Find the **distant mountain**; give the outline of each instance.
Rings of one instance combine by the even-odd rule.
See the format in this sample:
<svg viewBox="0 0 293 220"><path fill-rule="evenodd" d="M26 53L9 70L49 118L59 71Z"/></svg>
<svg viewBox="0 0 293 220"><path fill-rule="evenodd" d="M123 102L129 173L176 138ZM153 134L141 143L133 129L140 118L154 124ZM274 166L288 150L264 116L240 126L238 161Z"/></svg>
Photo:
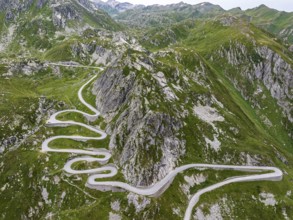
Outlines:
<svg viewBox="0 0 293 220"><path fill-rule="evenodd" d="M115 19L127 25L137 28L156 27L174 24L174 23L189 19L212 19L226 14L241 18L254 24L290 44L293 44L293 12L289 13L272 9L264 5L244 11L239 7L227 11L223 9L218 5L216 5L206 2L194 5L192 5L181 2L180 3L167 5L155 5L136 7L132 5L123 8L123 10L119 10L119 14L116 13ZM113 0L111 0L104 4L115 6L117 9L119 3ZM128 5L130 3L124 3Z"/></svg>
<svg viewBox="0 0 293 220"><path fill-rule="evenodd" d="M108 14L113 15L117 15L117 14L125 11L128 10L136 8L145 7L142 5L134 5L130 3L126 2L119 2L115 0L109 0L106 2L99 0L91 0L97 8L106 11Z"/></svg>
<svg viewBox="0 0 293 220"><path fill-rule="evenodd" d="M293 44L293 12L289 13L290 12L279 11L275 9L270 8L263 4L255 8L246 10L245 11L240 8L235 8L228 11L230 13L234 15L239 17L243 16L247 16L250 18L250 22L270 33L274 35L282 40L286 43L291 44Z"/></svg>
<svg viewBox="0 0 293 220"><path fill-rule="evenodd" d="M270 8L264 5L262 5L258 7L253 9L247 10L244 13L252 17L252 23L253 23L262 28L274 34L280 38L292 44L293 42L293 12L290 13L273 9Z"/></svg>
<svg viewBox="0 0 293 220"><path fill-rule="evenodd" d="M133 10L129 10L119 14L116 19L119 21L134 27L157 27L163 25L168 25L188 19L204 18L208 18L216 16L225 12L219 5L215 5L206 2L195 5L186 4L186 3L181 2L177 4L163 5L153 5L140 8L137 8Z"/></svg>

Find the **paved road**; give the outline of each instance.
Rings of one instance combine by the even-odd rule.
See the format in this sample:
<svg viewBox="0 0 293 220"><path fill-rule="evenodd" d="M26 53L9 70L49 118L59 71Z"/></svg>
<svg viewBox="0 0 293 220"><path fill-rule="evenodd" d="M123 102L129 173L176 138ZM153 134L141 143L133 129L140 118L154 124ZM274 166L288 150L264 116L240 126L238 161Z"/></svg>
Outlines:
<svg viewBox="0 0 293 220"><path fill-rule="evenodd" d="M126 183L120 182L108 181L110 182L100 182L95 180L100 177L92 174L88 179L87 185L89 188L101 190L105 189L106 190L112 187L121 188L126 190L140 195L149 196L160 196L168 187L170 185L177 174L189 169L196 168L204 168L220 170L233 170L249 172L269 172L271 173L257 174L247 176L237 177L233 177L198 191L192 198L190 201L185 214L184 220L189 220L192 214L192 210L199 200L200 196L205 193L216 189L229 184L238 182L259 181L278 181L282 179L283 172L278 168L272 167L244 166L223 165L203 164L190 164L183 166L179 167L172 171L159 182L150 187L146 188L140 188L134 187Z"/></svg>
<svg viewBox="0 0 293 220"><path fill-rule="evenodd" d="M206 164L191 164L182 166L177 168L172 171L160 181L150 187L138 188L123 182L113 181L97 181L97 179L113 177L117 174L117 169L115 165L111 164L92 169L82 170L76 170L72 169L72 165L77 162L85 161L88 162L98 162L102 165L107 164L112 155L108 150L100 148L80 150L78 149L64 149L60 148L56 149L49 147L50 142L59 139L69 139L78 141L101 140L107 137L107 134L99 129L82 123L71 121L61 121L55 118L62 113L71 112L79 113L88 118L95 120L101 113L85 101L82 96L82 92L85 87L94 80L98 76L94 76L86 83L82 86L78 92L78 96L81 102L95 114L89 114L75 109L62 111L53 114L48 121L47 125L63 127L76 125L81 126L98 134L100 137L68 136L57 136L49 138L42 143L42 152L47 152L70 153L86 155L87 156L80 156L69 161L65 164L64 169L67 173L74 174L90 174L86 184L89 188L101 190L114 190L118 188L141 195L148 196L159 196L168 188L177 174L189 169L199 169L203 168L221 170L233 170L249 172L269 172L267 173L254 174L240 177L233 177L213 185L200 190L192 197L186 210L184 220L189 220L192 214L192 210L199 200L200 196L207 192L214 190L228 184L239 182L258 181L278 181L282 179L283 174L280 169L273 167L241 166Z"/></svg>
<svg viewBox="0 0 293 220"><path fill-rule="evenodd" d="M92 119L97 119L100 114L96 109L85 101L82 95L82 92L85 87L94 80L98 76L94 76L79 89L78 94L79 100L95 114L89 114L75 109L69 110L60 111L52 115L47 122L47 126L55 127L79 126L83 127L96 133L100 136L98 137L70 136L57 136L51 137L45 140L42 144L42 151L44 152L69 153L89 155L97 157L90 157L88 156L75 158L67 162L64 167L65 171L71 174L79 174L102 173L100 174L95 174L100 178L111 177L117 175L117 169L114 165L110 165L95 169L83 170L73 170L71 167L74 163L83 161L92 162L98 162L102 165L108 163L108 162L112 155L108 150L101 148L87 149L83 150L79 149L72 149L52 148L49 146L50 142L60 139L69 139L77 141L102 140L106 138L107 134L103 131L94 127L79 122L71 121L61 121L57 119L57 116L64 113L72 112L81 114L87 118ZM106 171L109 172L106 174L102 174Z"/></svg>
<svg viewBox="0 0 293 220"><path fill-rule="evenodd" d="M74 62L66 62L54 63L48 62L50 63L46 63L46 65L58 66L69 67L83 68L92 69L102 69L104 68L93 66L88 66L82 65L78 63Z"/></svg>

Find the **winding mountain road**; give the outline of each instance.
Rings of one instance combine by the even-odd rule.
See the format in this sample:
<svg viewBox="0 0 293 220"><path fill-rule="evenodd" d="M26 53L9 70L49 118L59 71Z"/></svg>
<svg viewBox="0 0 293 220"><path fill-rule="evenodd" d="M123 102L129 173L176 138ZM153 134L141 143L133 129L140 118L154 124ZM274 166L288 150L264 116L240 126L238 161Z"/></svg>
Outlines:
<svg viewBox="0 0 293 220"><path fill-rule="evenodd" d="M208 164L191 164L182 166L177 168L172 171L160 181L150 187L138 188L123 182L113 181L97 181L97 179L112 177L116 175L118 171L116 166L112 164L106 165L111 157L111 152L105 149L100 148L80 150L81 149L64 149L60 148L56 149L49 146L50 142L60 139L69 139L78 141L101 140L106 138L107 134L101 130L96 128L79 122L71 121L61 121L55 118L59 115L63 113L73 112L81 114L85 117L92 120L96 120L101 113L85 101L82 95L83 89L93 81L98 76L94 76L79 89L78 94L78 99L95 114L90 114L74 109L61 111L52 115L48 121L47 126L54 126L62 127L73 126L81 126L94 132L101 136L97 137L71 136L57 136L49 138L42 143L42 152L71 153L84 155L70 160L65 164L64 169L68 174L90 174L86 184L89 188L101 190L112 190L119 188L141 195L148 196L159 196L168 188L177 174L189 169L200 169L233 170L249 172L269 172L237 177L232 177L208 187L200 190L192 197L186 210L184 220L189 220L191 217L193 208L199 200L200 196L207 192L214 190L228 184L239 182L260 181L281 181L283 174L279 168L271 167L245 166L222 165ZM83 170L75 170L71 168L73 164L81 161L92 162L97 162L104 166L98 168Z"/></svg>
<svg viewBox="0 0 293 220"><path fill-rule="evenodd" d="M80 68L95 69L103 69L100 67L92 66L88 66L82 65L78 63L74 62L63 62L57 63L50 62L46 63L47 67L49 65L56 66L69 67Z"/></svg>

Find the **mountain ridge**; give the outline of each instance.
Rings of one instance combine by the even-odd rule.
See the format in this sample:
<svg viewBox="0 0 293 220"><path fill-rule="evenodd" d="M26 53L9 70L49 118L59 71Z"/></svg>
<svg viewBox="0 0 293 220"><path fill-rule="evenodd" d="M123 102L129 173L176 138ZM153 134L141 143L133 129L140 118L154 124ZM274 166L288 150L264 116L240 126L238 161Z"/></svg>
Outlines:
<svg viewBox="0 0 293 220"><path fill-rule="evenodd" d="M251 9L243 10L239 7L235 12L235 9L225 10L218 5L215 5L208 2L205 2L193 5L181 2L167 5L151 5L138 7L133 11L130 7L128 10L112 13L116 20L124 23L124 24L132 26L136 28L145 28L151 26L151 27L163 25L167 25L187 19L206 19L214 17L224 13L231 13L236 16L246 16L250 17L250 22L275 35L289 44L293 44L292 31L293 12L283 12L270 8L263 4L257 7ZM282 22L279 21L281 18ZM264 22L262 21L268 19Z"/></svg>

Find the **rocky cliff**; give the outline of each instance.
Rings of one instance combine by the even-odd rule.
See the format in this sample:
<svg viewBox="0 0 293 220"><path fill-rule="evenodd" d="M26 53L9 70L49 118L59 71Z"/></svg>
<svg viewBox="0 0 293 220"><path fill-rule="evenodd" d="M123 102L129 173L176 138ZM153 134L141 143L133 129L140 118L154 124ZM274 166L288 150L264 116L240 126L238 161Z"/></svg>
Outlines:
<svg viewBox="0 0 293 220"><path fill-rule="evenodd" d="M178 115L174 113L175 109L171 109L167 112L160 110L157 105L164 105L169 95L173 93L172 90L164 95L153 96L155 91L162 91L167 88L167 82L163 73L158 71L157 63L146 55L140 55L138 59L127 55L123 60L118 63L112 63L95 84L93 92L97 97L97 107L102 113L109 125L106 130L111 136L110 149L115 152L115 159L122 168L126 179L133 184L144 186L149 185L161 179L178 164L179 158L185 154L185 141L182 139L179 131L183 125Z"/></svg>
<svg viewBox="0 0 293 220"><path fill-rule="evenodd" d="M293 121L293 107L292 103L293 93L293 74L292 65L288 63L293 61L290 58L286 61L282 56L266 46L253 46L253 52L250 51L251 47L237 42L235 43L231 43L229 47L223 48L217 52L222 59L227 59L228 65L225 69L234 85L242 94L245 99L250 101L255 108L259 109L267 107L261 105L261 101L258 99L267 99L264 91L265 89L270 92L268 93L275 99L282 110L283 114L287 121L285 123L291 137L292 133L290 130L290 125ZM254 86L254 88L248 87L246 83L243 83L243 80ZM272 124L267 120L266 120L268 124ZM233 70L238 72L238 75L236 72L232 72Z"/></svg>
<svg viewBox="0 0 293 220"><path fill-rule="evenodd" d="M132 10L124 19L138 18L134 23L145 22L146 29L126 29L122 32L120 26L86 0L64 0L0 1L1 8L0 17L3 21L0 25L0 111L0 219L7 219L155 219L182 219L190 198L196 191L234 176L247 175L233 170L190 170L178 175L167 190L159 198L151 198L124 192L101 192L86 187L87 175L67 175L63 170L65 163L79 155L63 153L45 153L40 151L42 142L49 137L60 135L96 135L78 126L59 128L45 127L46 120L57 110L68 109L88 110L77 98L77 91L89 79L95 75L100 74L94 83L84 88L83 97L103 114L95 121L88 120L77 113L59 115L61 120L75 120L107 131L108 137L100 141L79 142L72 140L56 140L50 144L52 148L84 149L91 148L109 148L113 156L109 161L118 167L118 174L105 181L121 181L137 186L146 186L154 184L176 167L193 163L274 166L278 167L285 173L281 182L257 182L233 184L202 196L193 214L194 218L228 219L247 218L281 219L293 217L292 177L292 142L292 51L278 39L250 23L248 19L229 15L222 9L207 3L191 6L183 3L166 6L152 6L144 9ZM87 169L99 167L98 163L81 163L73 164L73 169ZM98 72L97 66L102 66L104 71Z"/></svg>

